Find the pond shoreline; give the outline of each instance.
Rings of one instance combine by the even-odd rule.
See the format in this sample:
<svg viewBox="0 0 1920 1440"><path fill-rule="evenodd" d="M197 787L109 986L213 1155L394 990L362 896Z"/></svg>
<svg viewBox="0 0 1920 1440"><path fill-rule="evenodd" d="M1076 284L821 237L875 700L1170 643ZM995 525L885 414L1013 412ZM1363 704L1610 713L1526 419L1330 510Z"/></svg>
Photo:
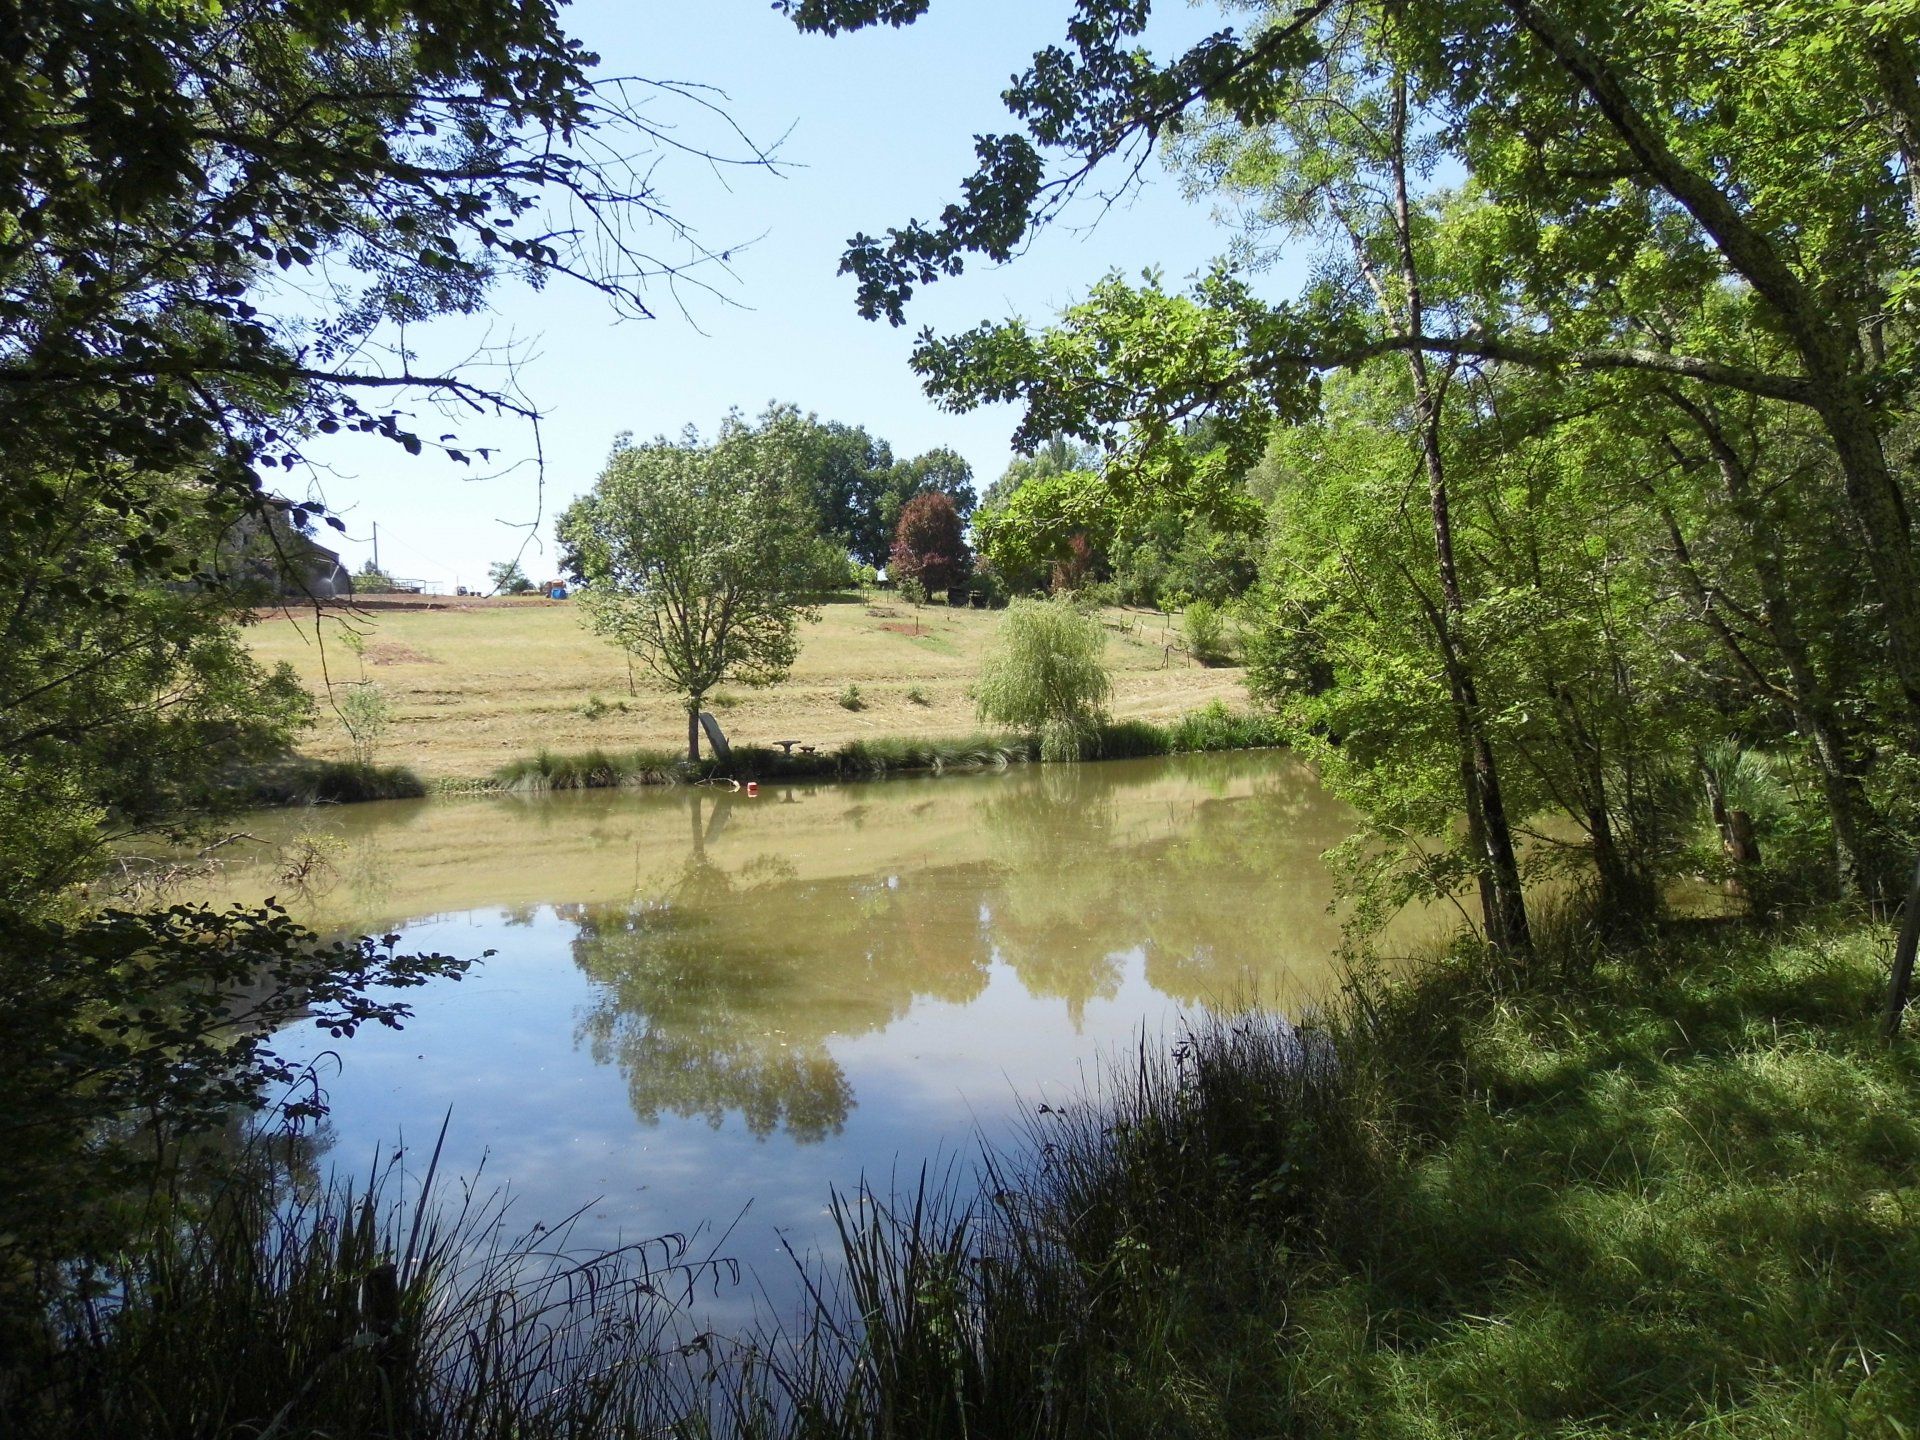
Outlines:
<svg viewBox="0 0 1920 1440"><path fill-rule="evenodd" d="M726 761L709 755L696 763L672 751L649 749L540 753L508 762L488 776L423 778L407 767L297 757L247 780L233 798L238 808L265 808L423 798L456 798L530 792L709 783L872 779L898 774L969 773L1042 762L1037 738L999 732L954 738L887 737L850 741L827 750L793 755L767 746L735 745ZM1217 702L1165 725L1139 720L1116 721L1103 726L1084 762L1289 747L1290 737L1277 717L1229 709Z"/></svg>

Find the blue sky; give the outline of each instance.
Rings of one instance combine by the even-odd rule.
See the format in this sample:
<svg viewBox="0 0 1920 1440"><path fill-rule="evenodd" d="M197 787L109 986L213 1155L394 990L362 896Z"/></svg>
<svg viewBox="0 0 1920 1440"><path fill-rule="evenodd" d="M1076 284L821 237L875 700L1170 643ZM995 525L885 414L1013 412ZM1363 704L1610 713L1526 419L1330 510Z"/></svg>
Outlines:
<svg viewBox="0 0 1920 1440"><path fill-rule="evenodd" d="M603 72L714 85L726 113L759 142L781 141L782 174L753 169L719 172L684 157L667 159L654 177L665 204L713 250L737 245L730 277L714 276L723 294L654 292L656 320L619 320L597 294L557 283L538 293L503 284L487 317L441 322L406 336L425 364L446 364L486 346L518 349L518 385L546 414L537 445L523 423L419 416L423 433L457 430L465 443L495 447L491 479L433 457L411 458L389 444L341 437L312 448L318 493L347 520L343 555L357 569L377 521L382 565L392 573L445 586L483 583L487 563L526 549L526 569L538 579L551 570L551 518L593 481L617 432L676 434L690 423L709 432L731 407L755 413L775 399L870 429L905 456L944 444L967 456L982 487L1006 466L1015 414L1005 407L959 416L943 413L922 393L906 359L921 325L945 331L1012 314L1045 321L1106 271L1159 266L1174 280L1202 269L1226 237L1155 165L1142 189L1093 225L1055 230L1009 266L981 268L921 292L901 330L857 317L851 280L835 273L848 236L936 214L971 168L973 135L1011 126L997 96L1036 48L1062 36L1068 0L936 0L928 17L907 29L828 38L800 35L763 0L587 1L570 9L570 30L603 56ZM1213 5L1167 3L1148 40L1157 51L1182 45L1224 23ZM663 100L652 112L692 142L737 150L739 144L693 106Z"/></svg>

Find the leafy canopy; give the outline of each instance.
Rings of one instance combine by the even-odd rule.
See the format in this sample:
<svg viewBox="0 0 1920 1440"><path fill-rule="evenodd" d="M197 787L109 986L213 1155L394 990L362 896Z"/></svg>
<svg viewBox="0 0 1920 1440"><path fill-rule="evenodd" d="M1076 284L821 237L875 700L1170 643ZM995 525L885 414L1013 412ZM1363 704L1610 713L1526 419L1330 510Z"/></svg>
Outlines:
<svg viewBox="0 0 1920 1440"><path fill-rule="evenodd" d="M798 653L798 622L817 614L806 600L818 572L818 549L807 507L785 446L731 418L711 445L694 436L617 446L592 490L566 510L557 529L576 574L585 582L581 609L594 629L634 654L661 683L684 697L690 713L723 680L764 687L784 679Z"/></svg>

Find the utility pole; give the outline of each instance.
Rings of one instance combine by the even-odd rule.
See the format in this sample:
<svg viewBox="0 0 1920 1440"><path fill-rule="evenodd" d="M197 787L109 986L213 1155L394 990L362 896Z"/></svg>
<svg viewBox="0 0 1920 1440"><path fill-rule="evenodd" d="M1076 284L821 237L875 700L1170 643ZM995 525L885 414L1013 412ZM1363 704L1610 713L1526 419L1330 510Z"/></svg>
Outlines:
<svg viewBox="0 0 1920 1440"><path fill-rule="evenodd" d="M372 558L373 570L377 573L381 573L378 554L378 526L376 521L372 523L372 541L373 553Z"/></svg>

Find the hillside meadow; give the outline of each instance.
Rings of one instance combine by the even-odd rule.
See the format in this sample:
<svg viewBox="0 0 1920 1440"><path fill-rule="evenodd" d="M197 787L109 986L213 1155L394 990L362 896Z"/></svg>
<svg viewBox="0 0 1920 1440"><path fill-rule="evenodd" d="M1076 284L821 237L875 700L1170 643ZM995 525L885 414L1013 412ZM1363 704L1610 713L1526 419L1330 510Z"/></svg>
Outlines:
<svg viewBox="0 0 1920 1440"><path fill-rule="evenodd" d="M319 701L318 721L302 743L304 754L342 760L351 754L346 732L327 700L327 682L378 681L394 711L376 757L381 764L407 766L428 780L478 779L510 760L542 751L684 746L685 723L682 705L621 651L588 630L575 604L528 598L478 600L366 597L351 607L266 613L246 630L249 647L265 663L289 662ZM707 702L732 741L755 745L790 739L820 748L883 736L948 737L978 730L970 690L1003 611L920 607L886 596L825 603L818 623L804 627L801 654L788 682L766 690L726 686ZM1183 653L1178 617L1118 608L1106 611L1116 718L1166 721L1219 699L1236 708L1247 703L1243 672L1237 667L1205 668ZM858 709L842 704L856 686ZM361 636L358 655L346 636Z"/></svg>

